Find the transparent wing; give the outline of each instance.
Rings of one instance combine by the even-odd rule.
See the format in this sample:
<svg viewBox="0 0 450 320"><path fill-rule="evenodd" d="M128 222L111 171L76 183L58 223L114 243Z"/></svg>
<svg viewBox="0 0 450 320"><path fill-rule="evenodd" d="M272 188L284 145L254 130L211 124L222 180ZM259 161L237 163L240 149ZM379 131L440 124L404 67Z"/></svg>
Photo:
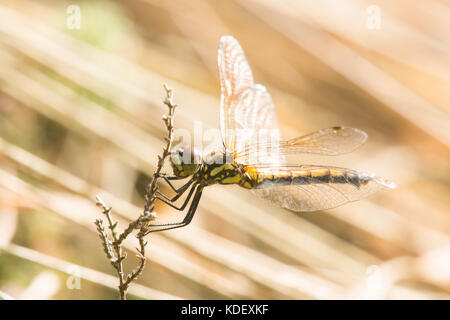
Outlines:
<svg viewBox="0 0 450 320"><path fill-rule="evenodd" d="M230 36L223 36L220 41L218 53L218 62L221 90L221 110L220 117L222 137L224 145L228 152L234 153L238 149L243 149L250 144L267 143L271 141L276 144L280 138L273 102L265 87L261 85L253 83L253 76L243 51L237 40Z"/></svg>
<svg viewBox="0 0 450 320"><path fill-rule="evenodd" d="M257 155L260 162L269 163L283 163L283 159L281 155L276 153L265 153L261 152L257 153L253 151L251 146L262 145L278 145L280 141L280 134L277 123L274 106L270 96L264 86L258 84L244 91L239 100L233 101L232 106L234 110L235 140L235 144L236 150L245 149L249 149L248 158L253 160L251 156ZM240 158L236 154L236 161L243 163Z"/></svg>
<svg viewBox="0 0 450 320"><path fill-rule="evenodd" d="M309 153L325 155L336 155L348 153L354 150L366 141L367 137L366 133L358 129L346 127L332 127L286 141L279 141L279 143L250 145L236 152L236 157L239 162L246 164L256 164L254 163L264 164L264 158L271 159L266 156L261 157L258 155L268 153L274 155L278 154L281 156L290 154L305 153ZM255 163L255 158L257 158Z"/></svg>
<svg viewBox="0 0 450 320"><path fill-rule="evenodd" d="M344 176L335 180L340 182L319 182L319 178L316 182L305 184L289 184L283 183L283 179L269 183L264 183L259 189L252 189L252 192L261 198L268 200L274 204L295 211L315 211L333 208L344 204L362 199L375 193L387 187L394 188L395 184L371 174L347 169L330 167L314 166L298 166L300 167L264 168L258 168L258 172L267 175L290 175L295 176L299 171L312 170L319 170L331 172L335 171L344 171L353 177L357 176L361 184L357 185L348 178Z"/></svg>
<svg viewBox="0 0 450 320"><path fill-rule="evenodd" d="M221 90L221 96L220 119L222 136L224 145L228 151L233 152L236 150L236 123L234 118L238 102L241 96L245 90L253 86L253 76L243 51L237 40L230 36L224 36L220 39L218 51L218 65Z"/></svg>
<svg viewBox="0 0 450 320"><path fill-rule="evenodd" d="M296 138L290 140L286 142L285 146L298 152L323 154L326 155L337 155L351 152L353 151L367 140L367 134L364 132L358 129L346 127L331 127Z"/></svg>

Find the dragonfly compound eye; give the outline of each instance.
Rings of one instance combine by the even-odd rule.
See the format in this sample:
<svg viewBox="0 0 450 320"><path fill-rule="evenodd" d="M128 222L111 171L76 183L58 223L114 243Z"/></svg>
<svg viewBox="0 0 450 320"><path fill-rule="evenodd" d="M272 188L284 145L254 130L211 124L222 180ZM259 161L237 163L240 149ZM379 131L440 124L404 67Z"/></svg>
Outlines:
<svg viewBox="0 0 450 320"><path fill-rule="evenodd" d="M171 153L171 163L173 170L175 176L182 177L186 177L194 174L197 170L200 165L201 161L201 156L193 149L185 147L177 149Z"/></svg>

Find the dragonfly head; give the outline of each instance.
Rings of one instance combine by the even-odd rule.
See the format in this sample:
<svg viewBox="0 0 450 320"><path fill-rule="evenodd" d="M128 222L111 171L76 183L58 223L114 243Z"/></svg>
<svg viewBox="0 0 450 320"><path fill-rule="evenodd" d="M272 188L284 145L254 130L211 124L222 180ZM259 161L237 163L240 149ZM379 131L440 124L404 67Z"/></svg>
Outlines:
<svg viewBox="0 0 450 320"><path fill-rule="evenodd" d="M172 151L170 159L173 170L174 175L178 177L187 177L193 175L199 168L202 162L202 158L200 154L195 148L185 147L181 147Z"/></svg>

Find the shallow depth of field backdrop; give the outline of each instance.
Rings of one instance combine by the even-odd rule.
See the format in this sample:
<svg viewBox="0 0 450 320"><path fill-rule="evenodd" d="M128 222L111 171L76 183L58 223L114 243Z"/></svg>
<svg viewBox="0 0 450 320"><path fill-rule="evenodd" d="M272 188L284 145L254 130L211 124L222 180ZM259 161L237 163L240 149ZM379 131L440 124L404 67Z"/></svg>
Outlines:
<svg viewBox="0 0 450 320"><path fill-rule="evenodd" d="M241 42L258 83L266 85L274 100L282 134L288 138L335 125L353 126L368 132L368 142L352 154L326 161L333 164L374 172L397 183L397 189L383 191L370 198L324 212L296 214L261 202L247 191L235 186L206 188L194 221L188 227L149 236L148 265L138 283L131 286L130 298L156 299L167 298L258 298L262 299L399 298L450 299L450 87L450 2L443 0L421 1L331 1L271 1L267 0L199 1L130 0L126 1L0 1L0 292L18 299L117 299L113 269L105 257L93 223L101 215L93 200L98 192L112 208L121 226L141 213L143 193L163 145L164 125L160 118L165 112L163 82L173 87L177 108L175 126L192 131L196 120L202 121L204 129L218 127L220 94L216 64L219 37L229 33ZM128 268L135 266L134 254L135 242L128 242ZM76 28L76 12L68 6L77 4L81 14L80 29ZM158 215L174 214L172 209L158 204Z"/></svg>

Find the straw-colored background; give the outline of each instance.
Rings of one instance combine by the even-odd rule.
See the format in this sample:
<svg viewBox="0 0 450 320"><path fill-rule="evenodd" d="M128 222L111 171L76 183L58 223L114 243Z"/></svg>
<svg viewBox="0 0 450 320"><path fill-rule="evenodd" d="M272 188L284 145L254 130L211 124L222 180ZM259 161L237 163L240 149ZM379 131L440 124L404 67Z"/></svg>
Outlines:
<svg viewBox="0 0 450 320"><path fill-rule="evenodd" d="M186 228L149 236L148 265L142 277L130 288L131 298L259 298L263 299L400 298L450 298L450 120L450 5L448 1L353 1L268 1L167 1L145 0L115 1L1 1L0 13L0 291L16 298L45 299L117 299L113 269L105 258L93 222L101 215L92 198L99 192L122 224L140 214L143 202L141 197L163 145L163 82L173 87L177 104L176 127L192 130L196 119L203 122L204 129L218 127L220 95L216 62L219 37L230 33L243 45L257 82L264 84L272 95L284 138L288 138L335 125L353 126L367 132L370 140L355 153L327 161L331 163L374 172L396 182L399 188L381 192L371 198L324 212L296 214L262 203L240 187L207 187L194 221ZM66 28L67 8L71 3L81 7L81 30ZM381 29L369 30L367 8L374 3L381 9ZM127 242L129 269L135 265L134 253L135 241ZM81 275L81 288L72 290L68 287L77 275ZM169 207L158 205L158 215L173 214Z"/></svg>

